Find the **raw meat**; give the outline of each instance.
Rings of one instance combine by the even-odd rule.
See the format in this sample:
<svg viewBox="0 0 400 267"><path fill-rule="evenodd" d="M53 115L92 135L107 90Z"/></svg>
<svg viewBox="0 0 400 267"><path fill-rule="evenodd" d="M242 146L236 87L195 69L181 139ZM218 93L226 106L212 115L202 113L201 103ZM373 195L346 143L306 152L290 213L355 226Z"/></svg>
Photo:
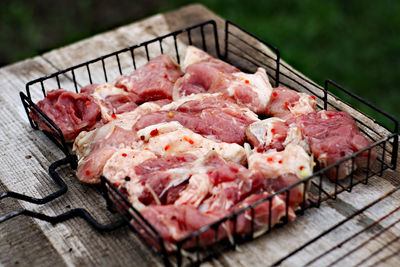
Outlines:
<svg viewBox="0 0 400 267"><path fill-rule="evenodd" d="M313 161L313 157L308 155L306 151L299 145L288 144L283 151L278 152L274 150L271 150L264 153L260 153L248 150L250 149L247 146L247 156L248 166L249 170L259 171L266 177L278 177L287 173L293 173L300 179L306 178L312 174L314 165Z"/></svg>
<svg viewBox="0 0 400 267"><path fill-rule="evenodd" d="M239 104L244 105L256 113L265 113L272 92L272 88L270 84L266 73L264 69L259 68L255 74L248 74L227 69L224 65L217 64L210 59L202 60L202 56L200 60L185 59L185 62L195 62L186 67L185 73L183 77L177 80L173 90L173 99L176 100L187 95L202 93L211 93L220 92L232 98ZM186 56L191 56L190 52Z"/></svg>
<svg viewBox="0 0 400 267"><path fill-rule="evenodd" d="M168 252L174 252L176 243L188 235L233 213L238 214L218 225L199 234L199 245L208 245L225 238L231 239L233 233L244 235L254 231L253 236L259 235L285 218L294 221L296 209L307 199L308 183L300 181L313 174L314 155L323 168L369 145L368 139L361 135L353 119L346 113L331 111L316 112L315 97L283 87L271 88L265 69L260 68L253 74L247 74L193 46L188 46L182 67L186 73L167 55L158 56L129 75L123 75L114 81L102 85L92 84L81 89L81 94L74 94L61 89L49 93L45 99L37 104L59 125L69 141L75 139L73 150L78 157L77 177L85 183L99 183L101 174L110 181L160 234ZM157 239L139 217L133 216L131 223L157 247ZM351 170L351 160L340 165L339 172L334 168L326 173L331 178L344 178ZM355 159L355 166L366 166L369 152L364 152ZM183 244L184 249L197 245L193 237ZM256 113L273 117L260 121ZM372 149L370 157L371 165L376 156L376 152ZM116 204L117 208L128 208L122 205ZM284 188L293 185L289 191Z"/></svg>
<svg viewBox="0 0 400 267"><path fill-rule="evenodd" d="M243 209L257 201L267 198L271 193L263 191L265 184L253 181L255 177L259 178L259 174L255 175L240 164L226 162L214 152L209 154L203 159L198 160L184 164L183 168L190 170L189 178L186 188L180 190L178 199L173 203L166 204L161 201L155 205L153 204L142 208L141 213L155 228L161 235L169 251L173 251L175 243L192 232L212 223L235 211ZM267 228L269 223L269 200L254 207L254 232ZM286 203L277 196L271 199L271 227L279 222L286 214ZM251 231L250 209L237 217L236 234L247 234ZM218 240L231 236L234 230L232 221L221 224L218 230ZM215 241L215 231L207 231L199 236L199 243L203 245L210 244ZM154 193L161 192L160 183L153 183L155 187L153 189ZM195 245L194 241L189 241L183 245L187 248ZM289 209L289 220L295 219L294 213ZM153 179L159 182L158 175L152 174ZM128 191L132 193L129 184ZM191 218L186 217L189 213ZM159 170L158 166L154 169Z"/></svg>
<svg viewBox="0 0 400 267"><path fill-rule="evenodd" d="M53 90L47 93L46 98L38 102L37 105L60 129L66 141L69 142L73 141L80 132L86 130L91 130L100 119L100 109L92 97L84 94L78 94L61 89ZM52 132L48 126L40 119L36 113L31 112L31 118L37 122L40 128Z"/></svg>
<svg viewBox="0 0 400 267"><path fill-rule="evenodd" d="M176 250L176 242L179 241L191 233L205 226L214 223L228 213L215 215L213 214L206 214L199 211L195 208L190 206L162 205L160 206L150 206L141 211L143 217L153 226L163 239L166 250L169 252ZM215 231L209 230L199 235L200 245L205 245L212 244L215 239ZM138 228L148 239L154 246L158 247L157 241L148 234L142 226L143 222L139 225L133 220L130 222L134 225L137 225ZM184 248L189 248L195 246L195 240L189 240L184 243ZM219 240L225 238L226 234L222 226L218 232Z"/></svg>
<svg viewBox="0 0 400 267"><path fill-rule="evenodd" d="M155 124L163 122L177 121L184 126L195 132L213 140L231 143L243 144L246 140L245 132L248 125L258 119L256 115L249 110L234 103L229 99L219 94L197 94L181 99L163 107L161 110L144 116L135 124L136 130Z"/></svg>
<svg viewBox="0 0 400 267"><path fill-rule="evenodd" d="M270 149L275 149L279 151L283 150L284 148L283 144L285 140L287 135L288 127L284 121L278 118L271 118L263 120L252 123L247 129L246 132L247 139L252 146L256 148L258 152L266 151Z"/></svg>
<svg viewBox="0 0 400 267"><path fill-rule="evenodd" d="M136 103L140 104L149 101L164 99L172 99L172 90L177 79L183 75L178 64L173 61L170 56L164 54L152 59L143 66L139 68L129 75L123 75L115 81L115 87L119 88L137 95L137 99Z"/></svg>
<svg viewBox="0 0 400 267"><path fill-rule="evenodd" d="M160 109L160 106L154 103L148 102L138 107L134 111L121 114L119 118L112 121L96 129L89 132L81 132L75 140L73 147L73 150L78 157L78 161L77 176L79 180L89 183L99 183L101 174L104 166L108 160L118 149L130 147L136 144L138 140L136 132L133 128L133 126L140 117L146 114Z"/></svg>
<svg viewBox="0 0 400 267"><path fill-rule="evenodd" d="M302 134L301 129L295 125L288 125L284 120L277 118L270 118L263 120L252 123L247 129L246 132L247 139L252 146L259 152L263 152L272 149L276 149L277 151L281 151L289 144L295 144L299 145L304 148L307 153L310 153L309 147L307 142L304 138Z"/></svg>
<svg viewBox="0 0 400 267"><path fill-rule="evenodd" d="M225 73L231 73L240 72L240 70L234 66L227 63L214 57L200 49L197 48L193 46L188 46L185 54L184 61L182 65L182 70L186 70L189 65L195 64L201 62L206 62L215 69Z"/></svg>
<svg viewBox="0 0 400 267"><path fill-rule="evenodd" d="M213 151L217 152L223 159L230 162L234 162L242 164L246 163L246 155L243 147L237 144L233 143L216 142L212 140L203 137L184 127L176 121L173 122L163 123L152 125L138 131L137 134L144 143L143 146L147 149L162 157L177 154L189 152L199 158L205 156L208 152Z"/></svg>
<svg viewBox="0 0 400 267"><path fill-rule="evenodd" d="M250 233L252 225L252 221L254 222L253 229L255 231L253 236L256 237L264 233L268 230L269 222L269 216L271 216L271 226L272 227L280 221L286 214L286 204L281 198L277 197L273 197L271 201L262 201L263 199L265 199L270 196L271 193L263 192L261 193L252 195L236 205L234 211L238 211L244 208L253 204L254 206L254 215L253 219L251 209L248 209L244 212L240 213L237 219L237 232L241 234ZM294 212L289 209L288 218L290 221L294 220L295 216ZM254 203L259 201L263 202L256 205ZM270 204L271 206L271 215L270 214Z"/></svg>
<svg viewBox="0 0 400 267"><path fill-rule="evenodd" d="M193 171L194 162L197 158L193 155L189 153L176 155L165 157L159 157L152 152L145 150L133 150L125 149L119 151L112 156L105 166L102 174L109 179L118 189L124 189L127 193L127 197L136 209L141 210L146 206L153 204L173 204L179 196L179 192L186 187L187 180L191 177Z"/></svg>
<svg viewBox="0 0 400 267"><path fill-rule="evenodd" d="M288 121L288 125L292 123L300 127L303 134L308 141L311 151L323 168L337 162L345 157L350 155L372 144L368 139L361 134L353 118L348 114L344 112L340 112L331 110L327 111L324 110L317 113L312 113L300 116ZM352 161L348 160L340 164L337 173L336 168L332 168L326 172L327 176L333 179L337 178L342 179L351 173L352 167ZM358 167L366 167L368 160L368 150L356 156L354 170ZM371 149L370 164L373 164L376 157L376 151Z"/></svg>
<svg viewBox="0 0 400 267"><path fill-rule="evenodd" d="M181 98L181 99L174 101L169 104L162 107L161 110L169 110L167 111L175 110L183 112L198 112L207 109L219 109L227 113L238 114L237 116L251 121L257 121L259 120L257 115L249 109L247 107L236 104L232 99L227 97L220 93L216 93L212 94L204 93L206 94L197 94Z"/></svg>
<svg viewBox="0 0 400 267"><path fill-rule="evenodd" d="M286 87L280 86L273 89L272 95L269 102L266 110L266 114L270 116L280 118L286 120L292 117L310 113L316 113L316 104L315 97L304 93L299 93Z"/></svg>
<svg viewBox="0 0 400 267"><path fill-rule="evenodd" d="M250 171L257 172L261 174L264 180L262 182L266 191L275 192L286 187L313 174L313 168L314 166L313 157L308 155L306 151L301 146L293 144L288 144L283 151L279 152L272 150L262 153L251 151L249 147L246 147L248 156L248 167ZM307 186L300 185L291 189L289 198L290 206L293 210L297 208L299 204L303 202L303 196L307 191Z"/></svg>
<svg viewBox="0 0 400 267"><path fill-rule="evenodd" d="M111 122L89 133L85 132L81 133L75 141L74 149L79 157L77 175L80 180L91 183L99 183L101 174L104 166L114 153L122 153L119 149L131 148L137 150L145 150L153 152L156 156L165 157L183 153L190 153L197 157L201 157L205 155L210 151L214 150L226 160L235 162L244 163L246 159L244 150L241 145L217 142L205 138L200 135L195 133L176 122L163 123L149 126L136 132L133 126L139 118L147 113L160 108L153 103L147 103L140 106L132 112L123 114L125 118L111 121ZM93 168L101 169L95 172ZM100 151L106 151L109 153L103 153Z"/></svg>
<svg viewBox="0 0 400 267"><path fill-rule="evenodd" d="M124 149L113 155L104 168L103 174L113 183L117 186L123 185L128 193L129 198L136 208L140 210L146 205L153 204L166 204L187 205L198 207L205 197L209 195L212 188L217 184L228 181L233 181L240 170L244 173L248 175L249 173L242 165L230 162L226 162L214 151L206 154L199 158L192 154L189 149L188 153L177 154L161 157L149 150L128 150ZM179 186L179 195L174 189ZM175 192L171 195L171 189ZM126 177L129 177L128 182Z"/></svg>
<svg viewBox="0 0 400 267"><path fill-rule="evenodd" d="M201 62L189 66L186 71L184 76L177 81L174 87L173 98L175 100L188 95L202 93L213 93L220 92L234 99L237 103L245 106L256 113L265 113L272 91L272 88L268 80L265 70L260 67L255 74L248 74L240 72L232 73L225 73L214 68L205 62Z"/></svg>
<svg viewBox="0 0 400 267"><path fill-rule="evenodd" d="M104 123L106 123L113 119L115 119L117 114L133 111L137 107L138 97L136 94L124 91L124 90L108 84L98 85L94 84L85 87L81 89L81 93L84 93L93 97L96 103L100 106L102 119Z"/></svg>

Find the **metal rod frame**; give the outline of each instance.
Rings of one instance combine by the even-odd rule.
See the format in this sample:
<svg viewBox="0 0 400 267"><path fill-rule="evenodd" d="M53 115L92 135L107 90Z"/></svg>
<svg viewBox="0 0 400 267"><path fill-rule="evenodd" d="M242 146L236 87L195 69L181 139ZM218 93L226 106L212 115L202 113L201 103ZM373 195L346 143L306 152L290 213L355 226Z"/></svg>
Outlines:
<svg viewBox="0 0 400 267"><path fill-rule="evenodd" d="M19 215L24 215L55 223L61 222L76 217L82 217L95 228L102 231L110 231L126 224L155 252L160 256L166 266L176 265L180 266L187 263L196 265L220 253L221 249L214 249L219 244L224 244L223 249L227 247L233 247L245 241L253 239L255 233L254 220L256 207L267 202L269 206L269 215L266 233L271 231L271 208L273 198L279 195L285 195L285 202L288 207L290 190L298 186L303 187L303 194L310 183L317 192L309 200L304 195L301 209L296 212L300 214L307 208L311 206L319 207L322 201L329 199L335 199L341 192L346 191L350 192L355 185L368 182L368 178L375 175L382 175L383 170L396 168L398 148L398 134L399 128L397 119L331 80L326 80L323 88L295 71L285 63L280 60L280 53L279 49L230 21L226 21L223 45L224 54L220 50L216 21L210 20L134 45L77 65L31 81L26 84L26 94L21 91L20 96L31 126L38 130L38 124L32 120L31 112L35 114L51 130L46 134L52 141L56 143L67 157L52 164L49 170L50 176L62 188L42 199L38 199L13 192L5 192L0 195L0 199L8 197L39 204L44 204L66 193L68 188L54 169L64 164L70 164L72 168L76 167L76 158L70 152L70 145L66 141L60 129L32 100L31 93L35 86L39 84L44 98L46 94L45 81L55 78L59 88L63 87L59 77L63 77L73 82L75 93L81 87L77 80L75 71L80 68L85 68L89 82L94 82L90 66L96 63L101 63L104 79L107 83L108 79L106 59L113 59L117 62L119 73L123 75L120 60L120 54L127 52L131 54L133 70L137 68L137 63L135 59L135 50L144 47L147 60L150 60L149 45L158 44L161 55L164 51L163 40L173 37L175 52L175 57L180 64L178 41L191 45L194 45L194 34L200 32L200 42L195 44L208 52L211 39L215 47L215 56L229 62L236 58L256 67L264 67L275 86L282 85L297 91L304 91L316 97L318 108L326 110L330 107L340 110L331 99L339 99L328 91L329 87L333 86L358 102L376 111L393 123L393 128L388 130L389 134L383 136L372 127L356 119L357 123L369 131L360 130L371 140L372 145L342 159L336 163L321 169L312 175L251 204L210 225L203 227L177 242L175 252L168 254L163 239L158 232L105 177L101 177L103 192L107 205L110 210L116 209L122 214L123 220L109 225L100 225L86 210L78 208L57 216L50 216L26 210L17 210L0 217L0 223ZM333 168L338 168L349 159L352 163L352 173L346 180L328 180L323 173ZM357 156L364 152L368 152L368 164L364 179L359 179L353 175L354 167L354 162ZM250 232L244 235L239 235L236 231L237 216L246 212L251 212L251 227ZM226 223L232 223L234 231L230 242L219 240L218 232ZM216 244L211 246L201 246L200 235L207 231L214 231ZM370 165L371 149L382 149L378 154L378 160L381 164L379 171L374 171ZM195 257L189 257L183 249L186 243L195 240L195 246L190 250L195 252ZM282 223L287 223L289 214L287 208L286 213ZM289 254L278 262L279 263L303 248L299 249ZM383 124L374 121L378 126Z"/></svg>

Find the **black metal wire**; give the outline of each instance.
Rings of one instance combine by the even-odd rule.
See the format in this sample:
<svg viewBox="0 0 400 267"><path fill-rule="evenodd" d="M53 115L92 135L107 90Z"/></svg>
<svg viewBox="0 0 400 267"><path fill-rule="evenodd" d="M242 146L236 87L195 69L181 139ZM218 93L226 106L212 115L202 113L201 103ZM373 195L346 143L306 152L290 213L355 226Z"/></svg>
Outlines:
<svg viewBox="0 0 400 267"><path fill-rule="evenodd" d="M275 61L276 63L276 76L275 80L276 84L274 85L278 86L279 84L279 80L280 70L279 72L280 66L280 52L278 48L255 35L246 30L238 25L231 21L227 20L225 29L226 31L225 40L226 44L225 49L225 58L226 58L228 54L227 50L228 52L228 44L227 46L229 33L231 33L228 28L232 26L231 25L235 28L239 30L244 33L250 37L251 37L265 45L269 48L275 53L276 57Z"/></svg>
<svg viewBox="0 0 400 267"><path fill-rule="evenodd" d="M379 219L375 221L363 229L355 233L327 251L324 252L319 255L305 264L305 266L309 266L320 259L324 256L342 247L343 245L352 240L361 234L371 229L377 225L382 221L393 214L400 210L400 206L399 206ZM333 262L330 264L333 265L340 261L349 255L369 242L374 238L372 237L358 246L352 249L345 254L338 258ZM396 222L383 229L376 234L376 236L383 233L384 232L392 226L398 223L400 221L396 221Z"/></svg>
<svg viewBox="0 0 400 267"><path fill-rule="evenodd" d="M237 240L244 241L254 238L255 224L255 206L268 203L268 233L272 228L272 202L274 197L286 194L286 222L288 218L288 209L290 190L303 184L303 205L306 201L306 184L312 184L317 190L317 198L314 206L319 206L321 202L329 198L334 199L343 191L351 191L352 187L361 182L368 183L368 178L376 174L370 167L371 150L375 147L383 146L382 157L377 159L381 164L381 172L389 167L396 169L398 146L398 122L395 118L344 88L330 80L325 81L325 87L323 88L296 72L280 61L280 52L277 48L230 21L226 21L225 28L224 53L220 52L218 33L215 21L207 21L156 38L100 57L29 82L26 86L26 95L21 92L21 98L30 123L33 128L37 129L38 125L34 122L29 114L34 111L52 132L48 134L64 152L66 156L70 156L69 148L59 127L33 103L30 90L35 84L40 83L42 92L45 97L46 92L43 82L49 79L55 78L59 87L61 87L59 76L71 72L75 90L78 83L75 76L75 70L82 67L86 68L90 83L93 83L90 65L101 61L105 81L108 80L105 60L112 57L117 61L119 73L122 74L119 53L130 52L133 68L136 70L135 49L145 47L147 61L150 59L148 46L153 43L158 42L160 47L160 53L163 53L162 41L167 38L172 37L177 61L180 62L178 40L186 40L190 45L194 44L193 32L199 32L201 39L199 45L207 52L207 46L211 41L204 28L210 26L214 41L217 57L225 59L231 54L255 65L264 65L269 69L276 72L272 78L277 86L281 84L298 91L292 84L307 91L320 99L324 109L328 109L328 105L340 109L329 102L330 97L337 98L328 91L328 86L334 86L359 102L371 108L393 121L394 127L390 134L377 140L364 131L372 141L372 145L344 158L336 163L320 170L308 177L255 202L248 206L210 225L203 227L177 242L176 261L179 267L183 264L183 255L182 250L186 242L195 239L197 243L197 262L191 262L197 264L215 254L213 249L208 249L204 256L200 255L199 239L201 234L211 229L215 231L215 238L218 239L218 227L233 221L234 225L234 245ZM171 265L162 237L154 228L129 202L112 184L102 177L102 189L108 207L119 207L125 222L116 222L115 227L129 223L129 227L135 231L163 260L166 265ZM338 168L348 160L352 160L352 169L354 169L354 162L357 156L367 151L368 159L366 177L362 180L355 179L352 172L349 185L342 184L338 178L334 182L334 191L330 192L331 186L325 182L323 174L333 168ZM100 225L87 211L78 208L57 216L49 216L32 211L22 210L12 212L0 218L0 222L21 215L25 215L51 222L56 223L75 217L82 217L97 229L105 231L115 229L113 225ZM243 239L236 231L238 215L251 211L250 233ZM237 31L268 47L275 54L276 58L270 56L232 31ZM279 261L281 262L334 229L330 228L325 232L311 240ZM264 57L275 61L275 66L270 66L259 60ZM381 136L374 128L358 120L361 125ZM390 154L391 158L391 166L385 162L385 153ZM130 223L132 220L140 224L140 230ZM336 225L335 228L356 215L353 215ZM47 202L58 196L47 196ZM246 49L242 49L236 42L245 45ZM19 197L23 200L33 200L28 197ZM18 196L7 192L7 197ZM182 33L186 34L184 38L179 38ZM261 56L261 57L254 56L250 51ZM285 70L288 74L281 72L281 68ZM317 95L316 91L320 90L321 94ZM356 213L361 213L365 208ZM154 241L149 241L149 236ZM236 53L232 48L237 49Z"/></svg>
<svg viewBox="0 0 400 267"><path fill-rule="evenodd" d="M122 227L128 223L124 220L119 220L115 222L108 224L102 224L92 217L88 211L84 209L80 208L76 208L56 216L51 216L33 211L24 209L13 211L0 217L0 223L4 222L17 216L23 215L26 216L31 217L45 221L55 224L78 217L82 218L88 222L92 227L99 231L112 231Z"/></svg>
<svg viewBox="0 0 400 267"><path fill-rule="evenodd" d="M11 198L25 201L30 203L37 204L44 204L49 202L53 200L66 193L68 189L66 184L61 178L56 171L57 168L63 165L69 164L72 161L76 160L69 157L64 158L64 159L57 161L50 165L49 169L49 173L52 180L61 188L55 192L50 194L45 197L41 198L37 198L18 193L17 192L7 191L0 194L0 200L7 198Z"/></svg>
<svg viewBox="0 0 400 267"><path fill-rule="evenodd" d="M382 200L386 198L394 193L400 189L400 185L399 185L380 197L357 211L334 225L313 238L308 241L277 261L272 264L272 266L277 266L281 264L290 257L302 250L306 247L318 240L322 237L326 235L353 218L358 215L362 213Z"/></svg>
<svg viewBox="0 0 400 267"><path fill-rule="evenodd" d="M68 148L67 143L60 128L40 109L37 105L33 103L31 99L22 92L20 92L20 97L29 120L31 125L34 129L38 129L38 124L32 120L31 114L33 113L38 116L38 117L51 131L51 133L54 138L52 139L59 148L64 152L65 156L69 158L73 156L70 153Z"/></svg>
<svg viewBox="0 0 400 267"><path fill-rule="evenodd" d="M80 217L86 220L91 226L100 231L111 231L121 227L122 226L127 224L126 220L121 219L115 222L108 224L102 224L92 217L88 211L82 208L76 208L56 216L51 216L26 209L16 210L10 212L4 215L0 216L0 223L4 222L18 216L23 215L35 218L55 224L77 217ZM76 161L76 157L67 157L58 161L57 161L50 165L49 170L49 174L55 183L60 186L60 189L55 192L50 194L43 198L36 198L9 191L0 194L0 200L4 198L12 198L28 202L30 203L43 205L57 198L66 193L68 189L66 184L56 171L56 169L64 165L70 164L71 162Z"/></svg>

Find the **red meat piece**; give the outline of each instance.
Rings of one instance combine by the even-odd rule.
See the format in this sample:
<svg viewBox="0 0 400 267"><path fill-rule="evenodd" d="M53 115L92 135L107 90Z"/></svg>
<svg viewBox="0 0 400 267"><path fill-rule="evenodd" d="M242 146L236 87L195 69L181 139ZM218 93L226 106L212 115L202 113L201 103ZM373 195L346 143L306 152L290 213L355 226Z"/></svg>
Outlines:
<svg viewBox="0 0 400 267"><path fill-rule="evenodd" d="M195 208L191 206L162 205L164 206L149 206L141 212L143 216L157 231L163 239L166 250L170 252L176 249L175 244L182 239L191 233L207 225L209 225L215 222L222 217L222 214L214 215L216 214L206 214L199 211ZM212 244L215 240L215 230L208 230L199 235L199 245L203 245ZM160 248L156 240L150 237L143 227L139 226L134 220L130 222L140 230L144 235L148 237L147 239L157 247ZM189 248L194 246L196 241L195 239L191 239L183 244L183 248ZM226 232L221 226L218 232L219 239L226 237Z"/></svg>
<svg viewBox="0 0 400 267"><path fill-rule="evenodd" d="M216 140L229 143L234 143L243 144L246 139L246 127L253 121L246 120L243 118L237 117L219 110L214 110L208 109L201 112L192 113L188 113L176 111L172 112L166 111L161 111L149 114L144 116L137 122L135 126L137 130L144 128L148 126L163 122L177 121L194 132L210 138Z"/></svg>
<svg viewBox="0 0 400 267"><path fill-rule="evenodd" d="M183 75L178 65L167 55L161 55L152 59L148 63L134 71L131 75L123 75L115 81L115 86L138 95L137 104L160 99L172 99L172 90L176 80Z"/></svg>
<svg viewBox="0 0 400 267"><path fill-rule="evenodd" d="M315 101L315 97L309 96L305 94L301 94L295 91L290 89L283 86L280 86L273 89L273 92L269 103L267 109L266 115L272 116L286 120L292 117L309 113L315 113L315 107L316 103Z"/></svg>
<svg viewBox="0 0 400 267"><path fill-rule="evenodd" d="M192 100L185 102L175 110L171 111L159 111L145 115L135 125L136 130L142 129L148 126L164 122L177 121L184 126L197 133L215 140L231 143L243 144L246 140L246 130L249 125L255 121L256 117L255 113L249 114L231 100L221 96L211 97L212 96L197 100Z"/></svg>
<svg viewBox="0 0 400 267"><path fill-rule="evenodd" d="M91 130L100 119L100 107L94 102L93 98L85 94L78 94L61 89L56 90L53 90L47 93L46 98L38 102L37 105L61 130L66 141L70 142L74 140L79 133L84 130ZM41 128L48 131L52 131L38 118L38 116L32 112L31 115L32 119L36 121Z"/></svg>
<svg viewBox="0 0 400 267"><path fill-rule="evenodd" d="M287 122L289 124L293 122L297 124L302 130L303 135L308 139L311 151L323 167L336 163L343 158L352 154L372 144L368 139L361 134L353 118L348 113L330 110L300 116ZM351 173L352 165L351 159L340 164L337 174L336 167L331 169L326 173L328 177L335 179L337 175L338 179L342 179ZM368 160L368 150L357 156L354 167L365 167ZM373 149L371 153L370 163L372 164L376 157L376 151Z"/></svg>

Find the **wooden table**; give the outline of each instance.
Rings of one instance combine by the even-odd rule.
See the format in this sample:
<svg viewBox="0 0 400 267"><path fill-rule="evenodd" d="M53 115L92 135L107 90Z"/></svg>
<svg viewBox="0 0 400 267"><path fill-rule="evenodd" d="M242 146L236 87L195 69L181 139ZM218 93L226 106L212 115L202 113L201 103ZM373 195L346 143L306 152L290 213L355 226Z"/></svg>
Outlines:
<svg viewBox="0 0 400 267"><path fill-rule="evenodd" d="M342 193L336 201L326 201L318 208L309 209L295 221L274 230L269 234L240 246L240 251L230 251L203 265L228 266L264 266L272 264L337 224L332 230L282 262L282 266L306 264L321 254L328 252L314 262L314 266L326 265L350 251L356 249L337 264L354 265L360 262L367 266L383 260L383 264L400 267L400 224L396 223L400 218L400 213L396 209L400 204L400 190L395 192L359 214L356 212L400 185L400 169L398 165L396 171L386 170L382 177L373 177L367 185L357 185L351 193ZM111 52L202 21L213 19L217 21L219 27L223 27L223 20L201 5L191 5L175 11L153 16L142 21L136 22L59 49L4 67L0 69L0 145L0 192L9 190L24 193L31 196L42 197L57 189L49 178L48 169L51 163L62 158L64 154L40 131L33 130L30 126L18 95L18 91L23 91L26 83L31 80ZM99 233L79 217L56 225L22 216L20 216L0 224L0 264L7 266L15 265L46 266L79 265L114 266L162 266L161 261L145 247L127 227L108 233ZM67 167L60 171L65 177L70 191L61 197L45 205L35 205L6 198L0 201L0 215L18 209L26 209L35 210L50 215L56 215L76 207L87 208L100 222L110 222L115 216L106 211L104 201L96 187L83 184L71 178L73 171ZM340 243L353 236L348 242ZM378 222L383 216L387 216Z"/></svg>

